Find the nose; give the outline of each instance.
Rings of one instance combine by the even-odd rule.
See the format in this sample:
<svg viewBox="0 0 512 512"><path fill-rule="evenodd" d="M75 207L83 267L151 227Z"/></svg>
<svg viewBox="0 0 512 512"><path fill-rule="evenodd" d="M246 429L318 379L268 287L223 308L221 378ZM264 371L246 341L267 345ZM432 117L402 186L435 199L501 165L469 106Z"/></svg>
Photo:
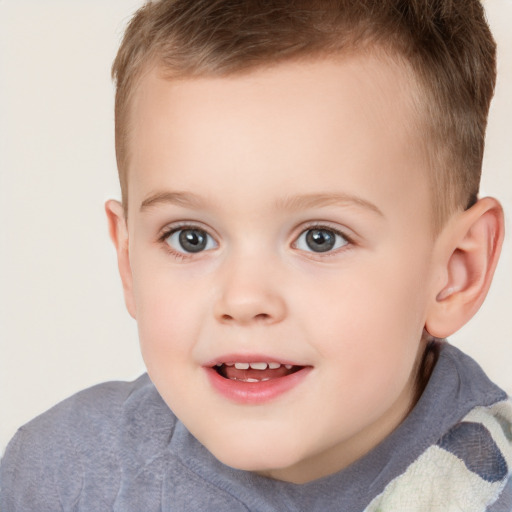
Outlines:
<svg viewBox="0 0 512 512"><path fill-rule="evenodd" d="M240 325L259 324L273 324L282 321L286 315L286 306L280 285L278 271L262 261L256 262L254 258L241 262L229 264L223 274L214 308L214 314L217 321L226 324Z"/></svg>

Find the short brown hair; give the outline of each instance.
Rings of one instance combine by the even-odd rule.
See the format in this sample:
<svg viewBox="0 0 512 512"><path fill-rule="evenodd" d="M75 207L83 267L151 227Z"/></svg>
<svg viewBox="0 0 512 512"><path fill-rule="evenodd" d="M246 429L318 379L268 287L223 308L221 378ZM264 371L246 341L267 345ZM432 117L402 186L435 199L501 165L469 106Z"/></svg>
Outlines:
<svg viewBox="0 0 512 512"><path fill-rule="evenodd" d="M149 2L136 12L126 31L112 70L116 86L116 152L125 209L127 202L127 172L130 99L143 72L153 65L161 66L169 75L190 78L201 76L226 76L289 60L333 55L341 52L376 48L406 63L416 78L421 96L424 136L428 151L432 177L434 216L438 225L454 210L468 208L477 201L488 112L496 81L496 47L479 0L158 0Z"/></svg>

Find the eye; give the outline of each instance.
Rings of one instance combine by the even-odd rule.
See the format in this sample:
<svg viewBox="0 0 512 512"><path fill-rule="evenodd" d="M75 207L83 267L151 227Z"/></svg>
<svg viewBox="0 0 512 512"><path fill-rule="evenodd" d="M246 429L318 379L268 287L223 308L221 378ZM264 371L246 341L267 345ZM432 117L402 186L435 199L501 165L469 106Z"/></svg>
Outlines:
<svg viewBox="0 0 512 512"><path fill-rule="evenodd" d="M302 232L295 243L295 247L301 250L311 252L322 253L335 250L347 245L349 242L345 236L337 231L327 228L318 227L318 228L309 229Z"/></svg>
<svg viewBox="0 0 512 512"><path fill-rule="evenodd" d="M177 229L172 231L169 235L165 237L165 241L171 248L180 253L197 253L216 248L217 244L213 238L205 231L201 229L191 227L189 228Z"/></svg>

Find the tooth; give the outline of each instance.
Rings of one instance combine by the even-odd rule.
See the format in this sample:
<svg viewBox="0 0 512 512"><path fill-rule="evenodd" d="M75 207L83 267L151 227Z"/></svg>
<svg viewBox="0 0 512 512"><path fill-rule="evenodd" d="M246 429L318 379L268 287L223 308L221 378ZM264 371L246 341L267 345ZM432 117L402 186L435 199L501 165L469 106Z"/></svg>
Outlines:
<svg viewBox="0 0 512 512"><path fill-rule="evenodd" d="M282 365L279 363L273 362L269 362L271 363L268 363L268 367L271 369L277 369Z"/></svg>
<svg viewBox="0 0 512 512"><path fill-rule="evenodd" d="M214 366L219 367L220 367L224 364L221 363L218 363Z"/></svg>
<svg viewBox="0 0 512 512"><path fill-rule="evenodd" d="M267 377L268 378L265 378L261 379L261 382L269 381L271 379Z"/></svg>
<svg viewBox="0 0 512 512"><path fill-rule="evenodd" d="M253 383L260 382L260 380L252 378L248 378L244 380L246 381L244 382Z"/></svg>
<svg viewBox="0 0 512 512"><path fill-rule="evenodd" d="M234 365L234 363L224 363L225 365L229 367L233 367Z"/></svg>
<svg viewBox="0 0 512 512"><path fill-rule="evenodd" d="M288 364L287 365L286 363L285 368L288 370L292 369L292 365Z"/></svg>
<svg viewBox="0 0 512 512"><path fill-rule="evenodd" d="M245 370L249 369L250 366L249 363L235 363L234 365L236 369L241 370Z"/></svg>
<svg viewBox="0 0 512 512"><path fill-rule="evenodd" d="M266 370L267 368L267 363L263 362L258 362L254 363L250 363L250 368L256 370Z"/></svg>

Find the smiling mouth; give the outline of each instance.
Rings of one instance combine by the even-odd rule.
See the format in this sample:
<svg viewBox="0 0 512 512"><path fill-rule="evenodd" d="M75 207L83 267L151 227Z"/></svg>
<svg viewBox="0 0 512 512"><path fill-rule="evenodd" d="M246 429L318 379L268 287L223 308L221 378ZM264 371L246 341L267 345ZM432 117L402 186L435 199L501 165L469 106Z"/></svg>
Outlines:
<svg viewBox="0 0 512 512"><path fill-rule="evenodd" d="M248 383L255 383L264 382L289 376L305 368L304 366L276 363L278 362L250 362L252 363L240 362L232 363L219 363L212 367L221 377L229 380Z"/></svg>

